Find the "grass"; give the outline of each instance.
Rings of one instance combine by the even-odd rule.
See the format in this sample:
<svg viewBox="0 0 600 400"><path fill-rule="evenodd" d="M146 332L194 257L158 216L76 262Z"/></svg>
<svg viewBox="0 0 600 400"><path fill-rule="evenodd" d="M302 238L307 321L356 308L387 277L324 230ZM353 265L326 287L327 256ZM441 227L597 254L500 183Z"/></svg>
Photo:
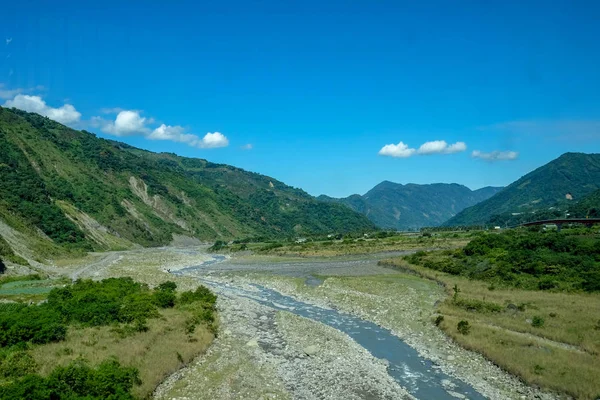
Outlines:
<svg viewBox="0 0 600 400"><path fill-rule="evenodd" d="M142 385L133 388L133 394L140 398L147 398L159 383L186 364L205 352L214 339L213 330L203 323L198 324L192 334L187 333L190 318L194 313L194 305L199 303L192 303L169 309L161 309L159 318L147 319L148 332L129 332L121 326L107 326L92 328L68 327L66 341L34 346L28 350L36 360L38 373L46 375L57 365L66 365L71 361L82 357L94 366L111 357L116 357L123 366L132 366L139 369ZM196 254L188 254L176 250L154 249L146 249L139 251L131 251L119 254L118 262L99 269L102 278L113 276L130 276L153 287L168 280L174 280L180 290L193 290L199 285L196 279L174 276L161 270L171 263L193 264L203 257ZM79 267L100 261L106 254L91 253L78 259L72 258L59 258L53 263L65 273L71 272ZM29 285L63 284L70 281L10 277L4 280L10 290L23 290ZM7 295L0 294L0 298L23 301L29 299L25 294L21 293L19 298ZM47 297L47 293L35 294L37 301ZM37 290L46 292L40 285ZM9 304L0 304L1 307Z"/></svg>
<svg viewBox="0 0 600 400"><path fill-rule="evenodd" d="M304 257L323 256L327 257L374 253L390 251L399 251L416 250L429 248L450 249L463 246L469 241L467 233L454 234L442 233L436 234L430 237L426 237L416 233L399 234L384 238L367 238L336 240L309 241L302 243L289 242L273 243L247 243L245 249L262 254L268 254L282 256L300 256ZM240 245L232 245L231 250L237 251Z"/></svg>
<svg viewBox="0 0 600 400"><path fill-rule="evenodd" d="M66 340L61 342L34 347L31 352L38 366L38 372L43 375L47 375L58 365L68 365L71 361L81 358L87 360L93 367L108 358L114 357L124 366L138 367L142 385L134 387L133 394L137 397L144 398L149 396L158 384L168 376L206 351L213 339L213 333L204 325L198 325L192 334L185 333L186 321L192 313L175 308L161 310L161 318L151 319L146 322L150 330L127 336L110 326L91 328L69 329Z"/></svg>
<svg viewBox="0 0 600 400"><path fill-rule="evenodd" d="M446 287L447 299L439 305L438 310L445 318L438 326L462 346L479 352L498 365L530 384L545 387L583 399L596 399L600 394L600 338L600 294L529 291L507 288L495 288L488 283L448 274L413 265L402 259L392 259L381 263L440 282ZM460 320L467 320L472 327L468 335L459 334L456 326ZM543 326L534 326L533 321L536 317L544 319ZM485 304L480 308L467 305L478 303ZM455 298L454 287L458 288L458 294Z"/></svg>
<svg viewBox="0 0 600 400"><path fill-rule="evenodd" d="M42 279L36 275L31 276L9 277L0 280L0 298L12 301L26 302L31 301L40 301L46 298L46 295L54 288L62 286L69 281L62 279Z"/></svg>

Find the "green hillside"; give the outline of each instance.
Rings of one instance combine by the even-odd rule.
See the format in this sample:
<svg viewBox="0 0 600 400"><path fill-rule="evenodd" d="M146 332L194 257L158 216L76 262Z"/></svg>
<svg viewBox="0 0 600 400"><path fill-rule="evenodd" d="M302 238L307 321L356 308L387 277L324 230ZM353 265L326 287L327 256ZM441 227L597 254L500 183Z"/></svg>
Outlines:
<svg viewBox="0 0 600 400"><path fill-rule="evenodd" d="M473 191L463 185L453 184L430 184L426 185L410 184L405 185L384 181L362 196L356 195L341 199L335 199L324 196L318 197L323 200L342 203L356 211L365 215L379 227L388 229L407 230L415 230L422 227L437 226L467 207L474 205L490 197L502 189L500 188L488 187Z"/></svg>
<svg viewBox="0 0 600 400"><path fill-rule="evenodd" d="M175 235L191 236L205 240L261 235L267 236L366 230L375 228L366 218L341 205L320 202L301 190L290 187L272 178L200 159L179 157L173 154L148 152L118 142L101 139L86 131L76 131L37 114L0 108L0 238L12 247L3 251L10 256L12 251L28 255L41 251L46 253L66 248L90 250L129 248L136 245L155 246L170 243Z"/></svg>
<svg viewBox="0 0 600 400"><path fill-rule="evenodd" d="M579 217L600 218L600 189L599 189L586 196L569 209L569 214L574 217Z"/></svg>
<svg viewBox="0 0 600 400"><path fill-rule="evenodd" d="M560 205L564 208L570 209L570 203L574 203L600 188L600 154L567 153L526 175L487 200L472 207L465 209L444 224L450 226L483 224L488 223L498 215L517 214L521 213L530 214L534 211L543 210Z"/></svg>

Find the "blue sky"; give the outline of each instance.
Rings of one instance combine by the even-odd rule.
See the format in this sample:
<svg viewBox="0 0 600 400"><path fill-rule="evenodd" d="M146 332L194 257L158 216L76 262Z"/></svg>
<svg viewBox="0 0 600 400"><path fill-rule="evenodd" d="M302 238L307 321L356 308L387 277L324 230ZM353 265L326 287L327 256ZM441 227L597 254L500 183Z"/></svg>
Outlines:
<svg viewBox="0 0 600 400"><path fill-rule="evenodd" d="M489 2L311 1L299 2L266 1L174 2L105 1L101 3L26 1L3 4L0 49L0 104L35 110L67 124L154 151L166 151L233 165L271 176L316 195L344 196L364 192L383 180L405 183L457 182L473 188L507 184L567 151L600 152L600 1Z"/></svg>

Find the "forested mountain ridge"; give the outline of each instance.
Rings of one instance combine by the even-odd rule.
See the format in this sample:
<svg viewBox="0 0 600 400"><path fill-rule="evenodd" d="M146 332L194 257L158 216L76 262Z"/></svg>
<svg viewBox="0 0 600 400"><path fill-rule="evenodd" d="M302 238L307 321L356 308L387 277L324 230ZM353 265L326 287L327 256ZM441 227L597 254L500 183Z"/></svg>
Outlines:
<svg viewBox="0 0 600 400"><path fill-rule="evenodd" d="M414 230L423 227L436 226L441 224L465 208L478 203L490 197L503 188L487 187L473 191L465 186L457 184L445 184L441 183L421 185L417 184L408 184L404 185L387 181L383 181L363 196L355 195L340 199L336 199L321 195L318 199L344 204L356 211L362 213L378 226L382 228L402 230Z"/></svg>
<svg viewBox="0 0 600 400"><path fill-rule="evenodd" d="M485 224L495 220L497 216L509 214L530 213L534 211L558 205L569 208L568 203L576 203L600 188L600 154L566 153L558 158L524 176L487 200L464 210L449 220L444 224L449 226L464 225Z"/></svg>
<svg viewBox="0 0 600 400"><path fill-rule="evenodd" d="M99 250L162 245L169 243L175 235L191 236L205 240L252 236L296 235L311 232L339 232L374 229L374 225L365 217L343 206L318 201L303 191L286 185L272 178L226 165L217 164L201 159L180 157L169 153L152 153L122 143L98 138L92 133L74 130L37 114L0 107L0 238L14 248L20 240L28 236L40 247L50 248L54 246Z"/></svg>

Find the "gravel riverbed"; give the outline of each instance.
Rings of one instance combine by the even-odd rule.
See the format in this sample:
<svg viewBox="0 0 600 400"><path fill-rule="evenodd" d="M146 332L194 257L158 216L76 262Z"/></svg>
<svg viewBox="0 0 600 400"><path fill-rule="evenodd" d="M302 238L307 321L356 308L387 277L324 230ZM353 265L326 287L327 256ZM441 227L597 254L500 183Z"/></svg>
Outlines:
<svg viewBox="0 0 600 400"><path fill-rule="evenodd" d="M118 252L118 257L111 256L91 268L77 270L79 277L90 276L96 279L112 276L131 276L153 285L169 279L168 271L178 274L186 267L198 266L195 273L174 277L182 289L194 287L198 277L230 285L219 292L218 306L220 319L220 334L207 353L169 378L156 389L155 397L159 399L398 399L413 398L388 374L385 361L376 358L344 333L323 324L260 304L251 299L236 295L235 288L251 289L253 284L259 284L307 303L339 310L387 328L439 368L449 375L463 380L489 399L554 399L553 395L527 386L511 375L507 374L478 354L463 349L451 341L431 323L436 301L443 299L443 291L431 282L407 276L377 265L382 255L321 259L280 258L257 256L231 258L217 264L201 264L211 258L203 248L191 249L164 248ZM388 277L400 281L391 291L387 284L376 281ZM303 284L306 278L317 281L314 287Z"/></svg>

